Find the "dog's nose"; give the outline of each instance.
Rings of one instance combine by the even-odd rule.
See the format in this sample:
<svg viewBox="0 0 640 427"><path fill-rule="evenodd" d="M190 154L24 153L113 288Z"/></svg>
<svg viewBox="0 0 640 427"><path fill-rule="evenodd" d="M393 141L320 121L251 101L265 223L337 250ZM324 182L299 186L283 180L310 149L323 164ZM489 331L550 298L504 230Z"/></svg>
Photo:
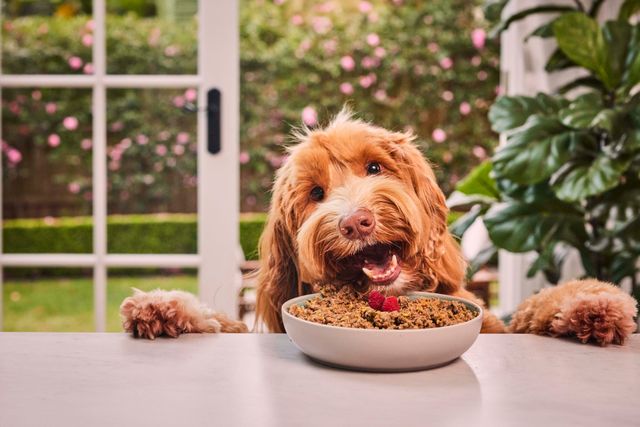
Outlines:
<svg viewBox="0 0 640 427"><path fill-rule="evenodd" d="M360 208L351 214L341 219L339 223L339 228L342 235L351 240L363 238L371 234L375 226L375 220L373 214L368 209Z"/></svg>

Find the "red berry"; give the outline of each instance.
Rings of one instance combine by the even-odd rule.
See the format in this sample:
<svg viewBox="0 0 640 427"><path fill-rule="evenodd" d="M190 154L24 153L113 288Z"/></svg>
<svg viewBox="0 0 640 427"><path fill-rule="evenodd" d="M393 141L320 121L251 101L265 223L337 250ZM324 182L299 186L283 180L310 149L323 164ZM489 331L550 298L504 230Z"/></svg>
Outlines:
<svg viewBox="0 0 640 427"><path fill-rule="evenodd" d="M368 298L368 303L370 307L377 310L381 310L382 309L385 298L381 293L376 291L371 291Z"/></svg>
<svg viewBox="0 0 640 427"><path fill-rule="evenodd" d="M396 297L395 296L391 296L386 298L385 299L382 305L382 311L388 312L400 310L400 306Z"/></svg>

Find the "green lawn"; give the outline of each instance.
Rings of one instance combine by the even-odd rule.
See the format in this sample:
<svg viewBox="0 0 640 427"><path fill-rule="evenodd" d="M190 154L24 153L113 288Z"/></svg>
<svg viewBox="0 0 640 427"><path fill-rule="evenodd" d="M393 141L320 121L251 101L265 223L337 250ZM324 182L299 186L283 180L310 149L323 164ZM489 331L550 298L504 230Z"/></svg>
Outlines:
<svg viewBox="0 0 640 427"><path fill-rule="evenodd" d="M4 331L48 331L67 332L94 331L93 310L93 297L92 280L88 278L76 278L64 279L56 278L54 279L24 280L8 280L4 285L3 293ZM107 331L122 331L118 312L120 304L125 297L131 294L131 287L147 290L159 288L164 289L180 289L197 293L197 279L195 275L180 275L174 276L120 277L109 278L107 292Z"/></svg>

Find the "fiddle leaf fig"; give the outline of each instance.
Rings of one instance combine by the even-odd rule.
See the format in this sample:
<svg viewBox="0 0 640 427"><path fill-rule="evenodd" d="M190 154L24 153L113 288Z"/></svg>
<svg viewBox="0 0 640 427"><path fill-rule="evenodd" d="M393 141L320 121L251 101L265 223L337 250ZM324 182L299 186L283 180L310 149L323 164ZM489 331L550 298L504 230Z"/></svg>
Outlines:
<svg viewBox="0 0 640 427"><path fill-rule="evenodd" d="M508 143L497 151L492 160L495 173L497 178L507 178L517 183L524 184L532 184L547 178L564 163L568 160L571 154L572 133L558 119L538 116L533 115L520 130L509 137Z"/></svg>
<svg viewBox="0 0 640 427"><path fill-rule="evenodd" d="M572 202L581 200L594 195L600 194L616 186L619 182L622 174L629 165L630 161L612 159L607 156L602 154L592 161L586 160L582 162L572 162L568 164L566 168L561 169L552 179L552 187L557 197L562 200Z"/></svg>

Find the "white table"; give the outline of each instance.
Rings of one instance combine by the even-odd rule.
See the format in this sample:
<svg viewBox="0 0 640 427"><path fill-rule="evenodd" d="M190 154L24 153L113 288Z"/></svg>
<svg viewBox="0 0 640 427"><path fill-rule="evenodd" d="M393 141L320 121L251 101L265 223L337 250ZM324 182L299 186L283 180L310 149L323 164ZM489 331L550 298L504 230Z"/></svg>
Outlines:
<svg viewBox="0 0 640 427"><path fill-rule="evenodd" d="M640 335L635 335L626 346L602 348L565 340L523 335L482 335L468 352L451 364L435 370L395 374L353 372L326 367L312 362L300 353L284 335L189 335L178 339L136 340L122 334L1 333L0 338L0 426L241 426L363 425L400 426L551 426L555 425L598 426L640 426Z"/></svg>

